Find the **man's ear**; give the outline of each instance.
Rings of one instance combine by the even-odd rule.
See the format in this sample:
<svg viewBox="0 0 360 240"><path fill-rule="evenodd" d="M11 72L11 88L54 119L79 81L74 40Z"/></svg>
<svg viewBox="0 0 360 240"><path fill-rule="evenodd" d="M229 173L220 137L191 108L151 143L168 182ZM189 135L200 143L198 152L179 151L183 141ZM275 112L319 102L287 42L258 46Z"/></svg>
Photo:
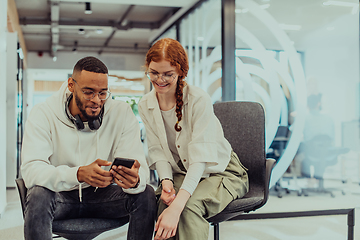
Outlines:
<svg viewBox="0 0 360 240"><path fill-rule="evenodd" d="M73 85L75 85L73 80L70 76L70 78L68 78L68 87L69 91L73 93L74 91L75 86Z"/></svg>

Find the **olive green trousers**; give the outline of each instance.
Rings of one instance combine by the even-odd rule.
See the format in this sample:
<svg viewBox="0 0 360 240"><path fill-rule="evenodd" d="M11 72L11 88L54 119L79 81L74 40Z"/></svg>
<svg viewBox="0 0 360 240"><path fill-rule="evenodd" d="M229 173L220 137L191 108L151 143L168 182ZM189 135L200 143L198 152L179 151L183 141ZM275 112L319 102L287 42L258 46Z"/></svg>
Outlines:
<svg viewBox="0 0 360 240"><path fill-rule="evenodd" d="M248 191L249 187L248 180L248 176L246 172L246 168L242 165L236 153L232 152L230 161L225 171L220 173L212 174L207 178L202 178L193 194L189 199L181 213L176 234L172 239L181 240L207 240L209 232L209 224L207 219L219 213L234 199L243 197ZM174 188L177 193L186 175L175 173L173 175L174 184ZM159 197L158 204L158 217L164 209L168 206L162 202ZM160 197L162 189L161 184L156 191L156 195Z"/></svg>

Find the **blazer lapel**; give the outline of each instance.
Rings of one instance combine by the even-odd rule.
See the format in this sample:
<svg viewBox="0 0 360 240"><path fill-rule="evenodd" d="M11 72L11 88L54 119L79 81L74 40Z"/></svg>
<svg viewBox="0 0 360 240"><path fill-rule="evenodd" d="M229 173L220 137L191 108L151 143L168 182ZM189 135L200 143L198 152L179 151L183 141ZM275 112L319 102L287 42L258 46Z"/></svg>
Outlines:
<svg viewBox="0 0 360 240"><path fill-rule="evenodd" d="M160 142L164 149L167 149L168 144L167 141L166 133L164 124L157 99L155 90L152 90L152 94L150 100L149 98L148 108L153 110L153 119L157 128L158 135Z"/></svg>

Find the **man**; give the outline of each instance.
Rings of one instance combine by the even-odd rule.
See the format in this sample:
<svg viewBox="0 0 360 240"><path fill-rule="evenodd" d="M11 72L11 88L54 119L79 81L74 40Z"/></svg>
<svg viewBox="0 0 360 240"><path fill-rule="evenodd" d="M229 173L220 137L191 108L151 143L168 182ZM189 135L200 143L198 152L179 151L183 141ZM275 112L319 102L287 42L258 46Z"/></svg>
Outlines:
<svg viewBox="0 0 360 240"><path fill-rule="evenodd" d="M21 172L28 191L26 202L24 225L24 234L26 240L52 239L52 233L51 228L53 220L87 217L112 218L119 218L129 215L130 219L128 233L128 239L152 239L156 210L156 201L154 192L152 187L146 185L149 173L139 135L140 131L138 122L127 103L111 100L108 88L108 71L106 66L98 59L94 57L87 57L78 61L68 82L63 84L60 90L43 103L34 106L26 123L23 143ZM119 166L109 170L111 163L117 157L136 159L131 169Z"/></svg>

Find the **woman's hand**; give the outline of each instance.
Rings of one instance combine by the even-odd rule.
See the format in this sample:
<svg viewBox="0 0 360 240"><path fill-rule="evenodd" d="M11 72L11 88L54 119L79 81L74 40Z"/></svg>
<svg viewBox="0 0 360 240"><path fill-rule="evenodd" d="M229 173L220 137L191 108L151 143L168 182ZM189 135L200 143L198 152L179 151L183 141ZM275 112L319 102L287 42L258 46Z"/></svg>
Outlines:
<svg viewBox="0 0 360 240"><path fill-rule="evenodd" d="M183 189L180 189L176 197L173 201L171 205L164 210L158 218L158 219L155 225L155 230L156 234L154 240L160 240L167 239L174 236L176 233L177 225L178 227L179 218L187 202L190 197L190 193Z"/></svg>
<svg viewBox="0 0 360 240"><path fill-rule="evenodd" d="M155 225L155 230L156 234L154 238L154 240L163 240L175 236L179 220L180 215L182 211L182 208L179 209L179 208L174 205L175 206L170 206L164 210L158 218L158 219Z"/></svg>
<svg viewBox="0 0 360 240"><path fill-rule="evenodd" d="M169 180L163 180L162 183L162 191L160 199L162 200L162 202L168 206L172 203L176 196L176 193L173 187L173 183Z"/></svg>

